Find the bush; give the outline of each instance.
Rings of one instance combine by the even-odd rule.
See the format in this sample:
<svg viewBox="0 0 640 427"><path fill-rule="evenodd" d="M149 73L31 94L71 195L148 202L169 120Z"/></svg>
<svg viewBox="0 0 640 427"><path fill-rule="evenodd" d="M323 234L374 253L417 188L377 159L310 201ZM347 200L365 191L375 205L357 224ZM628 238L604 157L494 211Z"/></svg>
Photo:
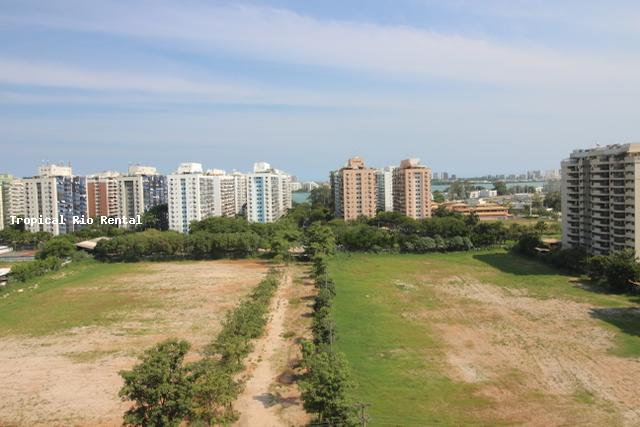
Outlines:
<svg viewBox="0 0 640 427"><path fill-rule="evenodd" d="M628 250L613 252L608 255L604 255L594 256L587 259L587 270L591 279L596 282L605 285L610 291L618 293L631 291L634 287L629 281L636 282L640 280L640 267L636 261L634 251Z"/></svg>
<svg viewBox="0 0 640 427"><path fill-rule="evenodd" d="M36 255L36 258L41 260L50 257L54 257L62 259L70 258L76 253L76 248L73 240L73 236L65 235L57 236L43 243L40 249Z"/></svg>
<svg viewBox="0 0 640 427"><path fill-rule="evenodd" d="M52 271L58 270L61 266L63 262L58 258L54 257L50 257L45 259L38 259L33 261L17 263L11 267L10 281L25 282L32 278L42 276Z"/></svg>

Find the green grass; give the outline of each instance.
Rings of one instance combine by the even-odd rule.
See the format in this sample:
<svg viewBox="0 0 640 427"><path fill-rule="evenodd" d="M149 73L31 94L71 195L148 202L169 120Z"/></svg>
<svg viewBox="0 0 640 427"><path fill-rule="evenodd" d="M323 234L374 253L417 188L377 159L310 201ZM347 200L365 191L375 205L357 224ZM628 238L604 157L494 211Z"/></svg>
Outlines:
<svg viewBox="0 0 640 427"><path fill-rule="evenodd" d="M13 284L9 290L9 297L0 298L0 336L15 334L26 335L44 335L65 330L74 327L105 324L119 320L129 310L140 307L152 306L154 302L150 297L131 290L115 280L123 275L142 274L144 270L143 264L105 264L87 260L74 263L58 271L42 277L35 278L23 284ZM18 289L24 290L19 294Z"/></svg>
<svg viewBox="0 0 640 427"><path fill-rule="evenodd" d="M475 393L477 386L452 380L444 374L444 345L426 321L413 319L411 314L425 312L446 304L426 286L419 286L423 282L440 283L448 278L457 277L514 289L525 289L529 295L539 298L562 298L593 305L603 309L593 317L604 326L616 331L618 346L612 351L619 356L640 357L640 316L630 314L635 301L630 297L593 292L582 287L577 279L536 261L510 254L502 250L491 250L442 254L408 255L340 254L331 260L330 273L337 285L334 314L339 336L337 347L347 355L359 386L353 396L356 400L371 403L372 426L388 422L394 425L467 425L475 422L485 425L499 425L499 420L477 419L478 410L490 404ZM581 394L575 399L587 402L588 396Z"/></svg>

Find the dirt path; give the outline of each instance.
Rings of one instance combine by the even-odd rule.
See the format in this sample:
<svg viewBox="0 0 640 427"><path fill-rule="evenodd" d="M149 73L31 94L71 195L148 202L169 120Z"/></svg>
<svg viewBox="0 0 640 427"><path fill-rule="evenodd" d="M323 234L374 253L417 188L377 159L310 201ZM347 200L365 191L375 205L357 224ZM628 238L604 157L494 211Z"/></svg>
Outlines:
<svg viewBox="0 0 640 427"><path fill-rule="evenodd" d="M243 392L236 402L235 407L240 413L240 418L235 425L239 427L259 426L264 427L273 427L290 425L281 418L280 413L285 406L283 400L277 394L272 391L282 373L282 368L278 362L278 356L281 349L288 346L288 341L284 336L289 302L288 297L293 286L292 271L288 268L271 304L271 316L264 336L258 340L253 351L248 360L249 367L246 373L248 379Z"/></svg>

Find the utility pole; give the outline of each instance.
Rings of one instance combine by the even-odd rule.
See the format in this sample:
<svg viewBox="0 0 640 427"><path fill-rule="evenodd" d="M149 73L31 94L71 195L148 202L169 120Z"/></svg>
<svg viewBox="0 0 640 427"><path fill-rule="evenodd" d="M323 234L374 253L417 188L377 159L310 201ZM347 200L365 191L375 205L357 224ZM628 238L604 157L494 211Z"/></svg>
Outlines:
<svg viewBox="0 0 640 427"><path fill-rule="evenodd" d="M358 402L354 405L358 412L358 417L362 427L366 427L369 420L369 418L367 412L367 408L371 406L371 403Z"/></svg>

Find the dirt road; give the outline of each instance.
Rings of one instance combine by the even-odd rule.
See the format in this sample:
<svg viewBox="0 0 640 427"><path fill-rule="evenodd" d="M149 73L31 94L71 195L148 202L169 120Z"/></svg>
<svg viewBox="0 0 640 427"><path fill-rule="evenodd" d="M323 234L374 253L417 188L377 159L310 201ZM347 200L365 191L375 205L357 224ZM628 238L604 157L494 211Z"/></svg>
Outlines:
<svg viewBox="0 0 640 427"><path fill-rule="evenodd" d="M297 343L286 335L293 335L293 330L301 324L300 307L291 305L290 300L299 301L300 293L309 293L309 286L305 287L294 283L293 277L300 272L293 268L288 268L272 302L270 319L264 336L256 342L254 350L248 359L248 368L244 375L248 379L244 389L233 407L240 412L240 418L235 425L239 427L272 427L298 425L304 425L308 419L301 406L297 386L289 379L291 370L290 366L294 364L298 354Z"/></svg>

